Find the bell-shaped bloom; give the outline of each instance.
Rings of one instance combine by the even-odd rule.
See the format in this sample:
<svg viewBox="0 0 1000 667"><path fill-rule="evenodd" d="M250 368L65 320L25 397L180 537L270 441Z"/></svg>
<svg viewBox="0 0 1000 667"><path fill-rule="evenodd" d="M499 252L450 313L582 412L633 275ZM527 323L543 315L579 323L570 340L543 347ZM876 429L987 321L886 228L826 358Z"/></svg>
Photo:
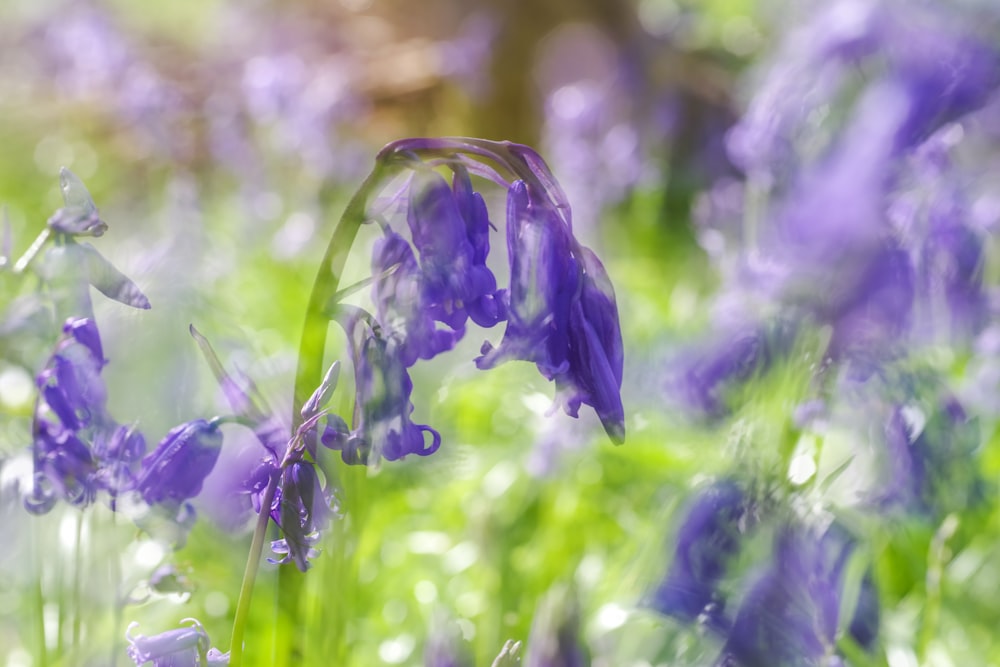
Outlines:
<svg viewBox="0 0 1000 667"><path fill-rule="evenodd" d="M95 477L98 470L97 464L88 446L78 438L74 431L62 428L43 419L35 421L35 427L33 451L35 468L35 490L26 507L34 513L45 513L51 508L52 502L44 499L58 497L73 505L86 506L95 499L98 487Z"/></svg>
<svg viewBox="0 0 1000 667"><path fill-rule="evenodd" d="M743 534L748 530L752 520L749 502L741 488L733 482L726 479L700 491L687 508L674 540L675 554L665 579L652 596L649 604L658 611L691 623L704 613L713 624L721 626L721 615L724 602L719 593L718 588L729 562L738 552Z"/></svg>
<svg viewBox="0 0 1000 667"><path fill-rule="evenodd" d="M440 312L425 295L425 277L418 264L411 245L400 235L387 228L384 234L374 245L372 262L372 272L374 276L373 295L379 322L398 339L401 359L408 368L419 359L430 359L440 353L451 349L464 333L464 322L457 322L454 328L438 328L434 312Z"/></svg>
<svg viewBox="0 0 1000 667"><path fill-rule="evenodd" d="M181 622L192 622L191 626L167 631L154 636L137 635L133 636L132 632L138 624L133 622L125 633L129 644L126 651L137 667L152 665L152 667L187 667L224 666L229 664L229 653L222 654L216 649L210 649L210 640L202 625L196 619L185 619ZM201 659L202 654L206 659L204 665Z"/></svg>
<svg viewBox="0 0 1000 667"><path fill-rule="evenodd" d="M547 200L532 195L524 181L516 181L508 192L507 217L507 240L511 271L507 328L498 348L486 341L476 362L479 369L489 369L506 360L515 359L533 362L545 378L556 381L559 399L568 415L576 416L579 404L587 404L595 409L610 437L616 442L624 441L624 413L620 397L623 364L622 341L614 293L603 267L593 254L575 241L562 217Z"/></svg>
<svg viewBox="0 0 1000 667"><path fill-rule="evenodd" d="M792 667L814 664L824 656L835 653L838 627L844 625L853 640L863 648L870 649L878 632L879 613L871 576L865 575L856 594L853 616L846 623L840 617L847 565L854 552L854 541L840 526L834 525L820 537L800 528L790 527L779 532L773 563L757 577L745 596L727 638L720 664L747 667Z"/></svg>
<svg viewBox="0 0 1000 667"><path fill-rule="evenodd" d="M177 505L197 495L201 490L203 482L215 465L221 449L223 437L217 420L208 421L199 419L179 425L172 429L151 453L144 457L134 487L149 505L163 504Z"/></svg>
<svg viewBox="0 0 1000 667"><path fill-rule="evenodd" d="M502 291L497 291L495 278L486 263L490 248L490 231L494 228L490 220L485 202L480 194L474 190L467 170L463 168L456 168L452 185L455 201L460 215L465 224L467 240L472 249L471 264L469 271L471 280L464 303L465 308L469 316L477 325L487 328L491 327L506 317Z"/></svg>
<svg viewBox="0 0 1000 667"><path fill-rule="evenodd" d="M410 454L425 456L434 453L440 445L440 434L430 426L414 424L409 417L414 409L410 399L413 387L408 371L400 355L400 343L394 338L384 338L366 323L357 320L350 325L355 372L356 396L356 420L350 436L343 444L335 438L327 441L340 447L342 459L347 463L373 463L382 458L392 461ZM430 443L425 436L430 433Z"/></svg>
<svg viewBox="0 0 1000 667"><path fill-rule="evenodd" d="M100 489L108 490L114 497L130 479L128 464L134 461L135 456L123 462L118 453L108 448L119 428L106 410L107 391L100 372L106 362L96 326L91 319L69 319L64 326L64 335L57 344L53 355L36 379L40 394L35 413L33 428L33 457L35 465L35 487L26 505L32 512L46 512L58 496L74 505L84 506L93 501Z"/></svg>
<svg viewBox="0 0 1000 667"><path fill-rule="evenodd" d="M76 431L106 419L107 392L101 374L102 360L95 357L90 348L70 338L61 344L47 366L38 376L37 383L44 403L58 418L64 428Z"/></svg>
<svg viewBox="0 0 1000 667"><path fill-rule="evenodd" d="M294 562L300 571L307 571L309 564L307 559L315 557L317 553L313 546L319 540L319 530L327 525L333 513L327 491L322 486L314 464L303 460L292 463L283 469L276 502L277 510L272 512L272 517L277 514L276 522L280 527L284 538L272 544L272 550L283 557L273 562L279 563Z"/></svg>
<svg viewBox="0 0 1000 667"><path fill-rule="evenodd" d="M467 317L466 305L496 293L496 281L485 262L482 234L484 208L474 197L469 184L459 181L464 202L459 202L454 191L441 176L434 172L421 170L412 179L407 219L415 247L419 253L424 302L436 319L455 329L462 327ZM477 262L477 252L470 241L470 230L478 245L482 259ZM463 218L463 208L470 219ZM488 230L488 217L485 221Z"/></svg>

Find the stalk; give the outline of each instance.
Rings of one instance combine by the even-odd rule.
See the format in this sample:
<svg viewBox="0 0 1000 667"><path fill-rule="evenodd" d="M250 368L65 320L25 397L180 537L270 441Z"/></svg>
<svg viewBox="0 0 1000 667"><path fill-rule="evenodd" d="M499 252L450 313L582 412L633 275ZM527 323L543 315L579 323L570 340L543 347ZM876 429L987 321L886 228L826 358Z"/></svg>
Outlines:
<svg viewBox="0 0 1000 667"><path fill-rule="evenodd" d="M301 412L302 406L322 380L323 362L329 324L330 303L336 295L349 252L359 229L365 220L365 214L369 197L395 167L387 162L377 161L375 167L350 200L335 228L316 276L307 306L299 348L297 369L294 385L291 433L295 433L302 422ZM230 667L242 666L243 639L257 573L270 516L270 510L282 472L278 469L271 477L266 488L255 527L237 605L231 639ZM295 600L286 600L284 607L294 606ZM298 587L294 588L297 597Z"/></svg>

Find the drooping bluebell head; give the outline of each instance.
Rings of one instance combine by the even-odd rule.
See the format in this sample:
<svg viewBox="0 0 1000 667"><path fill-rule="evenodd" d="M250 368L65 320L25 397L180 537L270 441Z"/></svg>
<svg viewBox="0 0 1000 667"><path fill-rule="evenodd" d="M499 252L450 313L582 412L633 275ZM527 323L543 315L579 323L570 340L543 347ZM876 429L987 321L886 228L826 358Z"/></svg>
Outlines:
<svg viewBox="0 0 1000 667"><path fill-rule="evenodd" d="M229 664L229 653L222 654L216 649L210 648L210 639L202 626L197 620L188 618L181 622L192 622L191 626L167 631L154 636L137 635L133 636L132 632L138 624L133 622L125 633L129 644L127 652L137 667L152 664L153 667L195 667L216 666L221 667ZM206 660L204 664L201 658L203 654Z"/></svg>
<svg viewBox="0 0 1000 667"><path fill-rule="evenodd" d="M544 378L556 381L559 399L568 415L576 416L580 404L592 405L613 441L624 441L624 413L620 397L623 359L621 335L614 292L601 264L591 252L576 243L562 217L547 200L532 194L524 181L516 181L508 192L507 221L507 239L511 270L507 329L499 346L495 348L487 341L476 363L479 368L488 369L506 360L515 359L534 362Z"/></svg>
<svg viewBox="0 0 1000 667"><path fill-rule="evenodd" d="M725 480L714 484L698 493L685 511L683 520L674 539L674 556L666 576L651 598L649 605L660 612L691 623L704 613L714 625L720 625L724 601L718 591L718 586L725 574L728 563L739 550L742 537L751 527L753 520L749 501L741 488L733 481Z"/></svg>
<svg viewBox="0 0 1000 667"><path fill-rule="evenodd" d="M580 404L593 406L609 436L617 443L625 440L624 413L620 397L623 362L623 348L614 291L600 260L573 237L570 207L564 192L541 157L525 145L468 138L412 138L388 144L377 157L383 164L404 165L415 172L407 217L423 272L430 277L426 285L431 302L445 306L443 310L435 306L426 311L439 322L468 317L485 327L506 319L507 327L499 346L485 342L475 364L483 370L510 360L532 361L543 376L557 385L557 401L568 415L577 416ZM490 224L483 200L472 189L469 173L487 178L507 189L507 244L511 283L507 289L494 290L495 281L486 265ZM456 173L451 187L427 167L446 165ZM460 285L451 274L465 277ZM466 314L456 314L459 305Z"/></svg>
<svg viewBox="0 0 1000 667"><path fill-rule="evenodd" d="M134 487L149 505L160 504L177 505L199 494L205 479L212 470L220 453L223 439L218 420L207 421L203 419L197 419L180 425L172 429L151 453L144 457Z"/></svg>

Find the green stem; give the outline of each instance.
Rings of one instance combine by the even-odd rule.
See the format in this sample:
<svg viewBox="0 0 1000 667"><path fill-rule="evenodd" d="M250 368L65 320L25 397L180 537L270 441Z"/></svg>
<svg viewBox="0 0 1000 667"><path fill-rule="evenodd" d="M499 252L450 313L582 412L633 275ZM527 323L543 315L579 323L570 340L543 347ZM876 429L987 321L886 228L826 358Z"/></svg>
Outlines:
<svg viewBox="0 0 1000 667"><path fill-rule="evenodd" d="M45 634L44 597L42 587L42 564L44 560L41 556L42 551L40 543L40 538L37 530L33 530L33 541L35 549L34 586L33 592L35 617L38 666L47 667L48 663L48 657Z"/></svg>
<svg viewBox="0 0 1000 667"><path fill-rule="evenodd" d="M322 380L323 362L329 324L329 306L337 291L350 249L364 220L369 197L395 167L391 164L379 161L349 202L333 233L318 271L308 303L300 342L293 398L292 433L295 433L302 421L301 408ZM271 478L265 491L253 536L238 600L231 640L230 667L238 667L242 664L243 638L255 581L270 515L270 509L281 475L277 472Z"/></svg>
<svg viewBox="0 0 1000 667"><path fill-rule="evenodd" d="M265 490L253 535L251 546L238 600L231 639L230 658L230 667L238 667L242 664L243 638L246 622L249 612L252 595L270 516L270 510L281 474L276 471L271 477Z"/></svg>
<svg viewBox="0 0 1000 667"><path fill-rule="evenodd" d="M73 606L72 643L73 656L78 652L83 614L81 607L81 585L84 572L83 565L82 534L85 514L81 511L77 518L74 547L74 561L72 598Z"/></svg>
<svg viewBox="0 0 1000 667"><path fill-rule="evenodd" d="M293 433L301 421L301 407L320 383L322 379L324 355L330 319L329 314L330 301L336 295L349 252L359 229L364 221L368 200L373 191L394 169L394 165L377 162L373 170L350 200L332 235L317 273L307 307L298 353L298 359L293 398Z"/></svg>
<svg viewBox="0 0 1000 667"><path fill-rule="evenodd" d="M26 268L42 249L47 242L52 238L51 230L47 226L38 236L32 244L18 260L14 265L13 270L15 274L23 273Z"/></svg>

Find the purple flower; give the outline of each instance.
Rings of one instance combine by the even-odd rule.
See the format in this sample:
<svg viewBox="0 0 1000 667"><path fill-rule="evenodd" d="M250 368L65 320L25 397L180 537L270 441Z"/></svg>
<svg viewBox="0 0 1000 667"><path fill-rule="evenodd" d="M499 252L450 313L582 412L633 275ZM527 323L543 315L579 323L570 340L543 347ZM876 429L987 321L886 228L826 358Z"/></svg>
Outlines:
<svg viewBox="0 0 1000 667"><path fill-rule="evenodd" d="M460 323L457 329L438 329L435 322L433 305L425 299L424 286L425 281L409 243L402 236L386 228L385 234L375 243L372 261L372 273L376 277L373 287L373 296L376 304L378 320L398 337L401 358L405 366L410 367L420 358L429 359L442 352L452 349L465 331Z"/></svg>
<svg viewBox="0 0 1000 667"><path fill-rule="evenodd" d="M143 458L140 471L135 482L135 488L148 504L179 504L197 495L205 479L212 470L218 458L223 439L218 420L209 421L199 419L176 426L166 435L153 452Z"/></svg>
<svg viewBox="0 0 1000 667"><path fill-rule="evenodd" d="M57 496L75 505L85 506L94 500L99 489L107 490L113 498L131 483L133 465L146 448L142 435L133 429L120 426L111 418L106 409L107 393L101 374L105 361L98 330L91 319L69 319L64 326L64 333L48 363L36 379L40 395L35 412L33 428L33 454L36 484L26 506L34 513L48 512Z"/></svg>
<svg viewBox="0 0 1000 667"><path fill-rule="evenodd" d="M425 456L435 453L440 445L440 434L431 427L412 423L410 418L413 408L410 398L413 385L401 355L400 343L394 338L384 338L379 331L372 330L369 324L358 318L346 328L351 332L352 348L355 369L356 401L354 429L348 438L331 437L328 430L323 444L339 448L345 464L372 464L382 458L392 461L410 454ZM431 433L431 443L426 442L425 433Z"/></svg>
<svg viewBox="0 0 1000 667"><path fill-rule="evenodd" d="M153 667L195 667L207 665L225 666L229 664L229 653L222 654L216 649L210 649L210 639L202 626L197 620L188 618L181 621L193 623L190 627L171 630L152 636L138 635L132 636L132 631L139 624L132 622L125 634L129 643L128 654L138 667L151 663ZM205 656L207 662L203 663L201 656Z"/></svg>
<svg viewBox="0 0 1000 667"><path fill-rule="evenodd" d="M751 520L749 503L742 490L734 482L726 480L715 484L700 492L688 506L675 539L675 555L665 579L653 595L650 604L657 611L692 623L703 613L708 613L714 624L721 625L722 599L717 589L729 562L739 549L741 538Z"/></svg>
<svg viewBox="0 0 1000 667"><path fill-rule="evenodd" d="M97 465L87 445L79 439L74 431L63 428L42 419L35 422L33 451L36 482L32 497L25 506L34 513L48 512L56 495L73 505L86 506L95 500L97 489L96 479Z"/></svg>
<svg viewBox="0 0 1000 667"><path fill-rule="evenodd" d="M927 410L918 403L893 408L885 427L884 463L887 481L877 499L880 504L902 507L909 510L938 516L976 504L985 493L984 482L976 469L974 454L980 440L978 425L952 396L946 394Z"/></svg>
<svg viewBox="0 0 1000 667"><path fill-rule="evenodd" d="M612 441L619 443L624 440L624 413L620 396L623 362L622 341L613 289L601 264L593 253L577 244L559 212L545 199L533 195L524 181L516 181L509 190L507 212L507 239L511 270L507 329L497 349L486 341L476 362L479 369L487 369L509 359L532 361L546 379L555 380L560 401L568 415L576 416L580 403L594 407Z"/></svg>
<svg viewBox="0 0 1000 667"><path fill-rule="evenodd" d="M819 537L801 528L787 527L779 533L773 562L755 581L745 596L726 641L719 665L747 667L779 667L812 664L834 651L848 560L854 551L854 540L836 524ZM863 648L871 648L878 631L878 605L870 574L863 577L848 630L853 640Z"/></svg>
<svg viewBox="0 0 1000 667"><path fill-rule="evenodd" d="M309 566L308 559L316 557L317 553L313 546L319 540L319 529L326 526L332 514L328 493L322 486L314 464L307 461L297 461L284 468L275 505L278 511L272 510L271 514L280 528L284 537L272 544L272 551L284 556L274 563L294 562L300 571L306 571Z"/></svg>
<svg viewBox="0 0 1000 667"><path fill-rule="evenodd" d="M107 420L106 407L107 393L101 374L103 359L94 356L91 348L79 343L73 338L65 338L59 345L46 368L37 377L37 383L45 406L57 417L62 427L74 431L93 425L98 425Z"/></svg>
<svg viewBox="0 0 1000 667"><path fill-rule="evenodd" d="M735 388L751 379L755 374L766 371L780 351L791 341L791 328L780 324L772 327L766 325L741 323L730 327L701 348L686 352L673 387L685 408L693 411L698 415L710 418L720 417L728 412L730 394Z"/></svg>
<svg viewBox="0 0 1000 667"><path fill-rule="evenodd" d="M905 110L892 135L895 152L915 147L939 128L982 106L1000 83L1000 59L996 48L975 34L974 25L956 12L947 13L928 5L914 6L905 2L838 0L824 4L790 33L744 118L730 134L729 148L734 160L750 171L783 172L784 163L813 148L819 136L812 126L813 111L842 105L855 98L857 85L892 88L904 103Z"/></svg>

